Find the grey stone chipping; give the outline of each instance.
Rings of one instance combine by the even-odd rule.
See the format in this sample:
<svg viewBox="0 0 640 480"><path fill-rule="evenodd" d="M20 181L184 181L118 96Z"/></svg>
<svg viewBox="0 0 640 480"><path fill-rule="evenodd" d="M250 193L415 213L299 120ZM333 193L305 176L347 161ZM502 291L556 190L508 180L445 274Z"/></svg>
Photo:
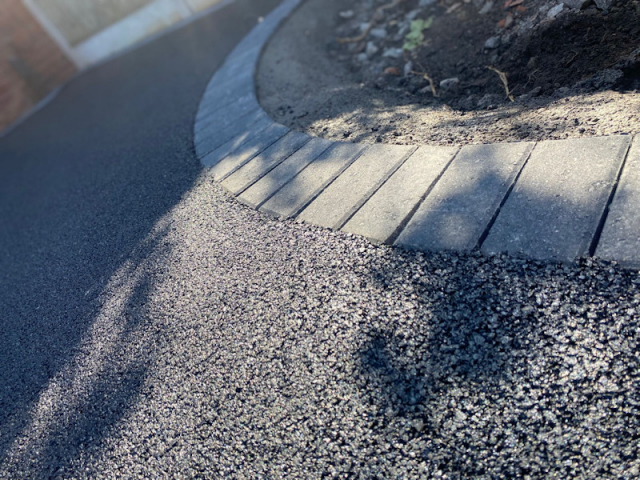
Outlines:
<svg viewBox="0 0 640 480"><path fill-rule="evenodd" d="M634 479L639 477L640 397L640 275L609 262L586 259L572 266L472 253L421 253L374 245L359 237L291 221L278 221L239 204L200 168L191 144L191 125L174 119L192 117L210 73L200 65L211 57L220 60L229 52L215 42L215 33L239 37L256 21L245 12L264 12L270 1L235 0L217 17L205 18L168 37L177 55L166 55L166 38L84 75L95 75L89 95L83 97L84 81L72 82L55 101L0 141L0 323L0 479L226 478L499 479ZM311 165L295 154L270 172L293 181ZM130 76L109 74L135 62L144 57L147 69L132 69ZM315 155L331 142L314 139L302 148ZM97 110L104 115L99 129L85 119ZM133 81L142 86L154 81L153 92L126 88ZM166 115L148 115L161 98Z"/></svg>

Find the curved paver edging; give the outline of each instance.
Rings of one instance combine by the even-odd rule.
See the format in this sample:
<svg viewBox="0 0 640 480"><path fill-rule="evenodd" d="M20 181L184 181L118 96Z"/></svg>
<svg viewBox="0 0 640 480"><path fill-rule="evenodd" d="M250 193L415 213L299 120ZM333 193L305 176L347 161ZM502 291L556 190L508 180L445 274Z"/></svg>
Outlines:
<svg viewBox="0 0 640 480"><path fill-rule="evenodd" d="M255 90L255 73L263 47L281 23L300 4L301 0L285 0L243 39L212 78L201 101L194 126L196 155L214 178L242 202L264 212L366 236L374 241L423 250L441 249L467 251L480 248L485 253L507 252L544 260L572 261L580 256L595 255L633 267L640 266L640 216L635 205L640 205L640 136L611 136L537 142L505 143L456 147L379 145L365 145L314 138L274 122L259 105Z"/></svg>

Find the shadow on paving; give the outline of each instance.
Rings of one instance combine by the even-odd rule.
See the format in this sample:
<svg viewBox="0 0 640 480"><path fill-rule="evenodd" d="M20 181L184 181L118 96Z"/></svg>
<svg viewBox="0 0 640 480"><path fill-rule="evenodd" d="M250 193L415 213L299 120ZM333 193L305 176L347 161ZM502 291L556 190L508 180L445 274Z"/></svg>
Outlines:
<svg viewBox="0 0 640 480"><path fill-rule="evenodd" d="M78 455L78 446L88 441L99 442L137 399L152 355L146 338L130 362L117 361L127 349L127 339L135 339L153 281L147 268L162 270L163 230L157 225L191 188L202 170L193 152L193 120L204 88L231 48L255 25L256 19L278 4L278 0L260 1L241 0L119 58L85 72L68 84L48 106L0 140L0 331L0 386L0 464L18 463L25 448L37 449L40 464L19 466L29 478L49 478L58 469L64 470ZM78 418L56 418L56 402L74 406ZM93 334L103 328L115 342L111 345L93 344ZM94 362L91 368L100 380L76 377L80 365L87 369L86 362ZM30 433L37 432L39 445L19 444ZM119 318L128 306L136 306L139 317ZM81 398L70 398L71 386L84 392ZM42 408L52 416L43 418Z"/></svg>
<svg viewBox="0 0 640 480"><path fill-rule="evenodd" d="M584 155L583 166L574 158L556 166L549 163L554 152L549 146L519 143L498 147L475 145L459 151L448 164L442 161L441 152L428 149L422 158L418 149L392 175L373 190L356 184L356 193L330 190L342 175L349 175L363 163L353 144L341 143L347 153L331 155L330 149L306 164L290 161L296 154L286 159L254 184L256 190L272 193L257 206L276 215L316 219L320 225L332 212L323 213L315 207L332 198L349 202L343 209L351 214L340 221L347 231L371 235L374 241L400 245L425 251L455 250L470 251L485 246L487 252L506 252L525 255L531 258L570 261L579 256L594 255L605 219L605 210L627 149L629 137L620 136L611 141L611 146L585 139L572 140L571 149ZM396 179L408 179L425 171L432 173L410 181L405 193ZM361 155L366 158L377 147L373 146ZM313 210L313 215L305 217L305 209ZM253 184L245 196L251 199ZM410 162L417 157L420 163Z"/></svg>
<svg viewBox="0 0 640 480"><path fill-rule="evenodd" d="M636 458L639 423L630 417L640 401L637 385L638 367L635 348L640 340L637 329L638 272L626 272L584 259L573 265L470 254L450 254L403 252L393 249L368 265L368 280L383 297L386 291L407 298L407 311L395 310L361 324L354 380L364 403L375 405L378 413L370 420L378 437L387 439L390 449L379 454L410 462L404 455L410 442L422 442L421 456L416 461L429 461L453 478L495 478L506 471L512 478L545 478L550 471L565 478L585 477L615 478L617 468ZM530 188L520 190L523 222L536 222L545 211L545 224L528 230L536 238L511 238L516 247L532 245L542 251L546 240L559 245L567 238L576 238L574 245L559 249L562 258L570 258L572 253L589 254L609 190L600 191L601 207L594 207L593 197L576 187L563 189L562 181L550 177L545 185L552 185L553 195ZM439 251L459 237L476 249L488 222L503 197L487 198L487 192L506 191L514 175L492 165L466 178L468 182L443 191L435 209L420 212L424 234ZM309 194L302 188L287 197L294 206ZM366 317L367 305L354 305L354 309ZM630 446L621 454L618 445ZM617 466L610 464L620 454Z"/></svg>

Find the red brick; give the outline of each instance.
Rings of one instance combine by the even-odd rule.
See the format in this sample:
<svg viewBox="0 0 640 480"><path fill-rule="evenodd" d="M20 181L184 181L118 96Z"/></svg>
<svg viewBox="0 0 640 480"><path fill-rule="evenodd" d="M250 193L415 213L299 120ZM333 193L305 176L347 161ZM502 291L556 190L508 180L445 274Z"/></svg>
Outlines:
<svg viewBox="0 0 640 480"><path fill-rule="evenodd" d="M75 67L29 12L20 0L0 0L0 131L7 127L36 104L51 91L71 77L76 71Z"/></svg>

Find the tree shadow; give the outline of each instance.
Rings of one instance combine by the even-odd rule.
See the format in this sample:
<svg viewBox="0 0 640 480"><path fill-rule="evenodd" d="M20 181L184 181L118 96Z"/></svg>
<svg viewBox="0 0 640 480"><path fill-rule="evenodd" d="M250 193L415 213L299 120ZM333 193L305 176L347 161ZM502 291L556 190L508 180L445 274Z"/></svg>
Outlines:
<svg viewBox="0 0 640 480"><path fill-rule="evenodd" d="M417 461L427 461L432 475L437 469L451 478L494 478L507 471L512 478L545 478L553 472L568 477L583 475L604 478L611 474L600 457L589 455L589 438L607 439L597 447L600 453L608 455L615 444L634 446L638 422L630 422L617 405L635 405L639 394L623 376L612 382L608 378L613 370L634 371L637 367L634 350L625 344L639 341L634 319L625 316L614 302L624 305L638 298L638 274L628 271L613 283L605 272L612 267L582 260L578 268L567 265L476 254L400 252L392 250L370 268L370 280L383 289L400 286L420 307L379 320L379 325L363 330L358 350L356 379L360 394L378 409L375 420L379 434L402 452L405 445L421 452ZM601 344L593 351L594 340L610 338ZM594 416L594 404L603 418Z"/></svg>
<svg viewBox="0 0 640 480"><path fill-rule="evenodd" d="M503 62L495 64L491 59L491 53L469 47L468 57L484 58L480 67L470 69L455 50L456 41L465 34L463 27L444 32L443 49L451 52L453 70L429 73L436 83L446 78L460 77L460 85L448 91L438 90L438 99L432 95L428 80L418 75L398 76L382 74L390 67L401 72L407 61L417 61L408 54L399 59L382 56L382 50L357 68L347 61L356 55L335 43L337 11L344 5L329 5L324 13L318 3L311 1L304 4L266 48L258 73L258 97L274 119L292 128L334 140L413 144L484 143L488 141L515 141L634 132L637 117L626 128L619 118L637 116L636 101L630 103L611 95L612 91L622 94L637 90L638 80L637 53L632 39L638 27L637 19L623 19L618 12L609 17L566 12L553 22L546 22L528 41L509 46ZM507 74L510 90L516 102L509 102L499 76L485 65L493 65ZM483 77L482 85L471 81L478 70ZM615 113L606 105L621 104ZM431 68L428 57L422 62ZM531 80L543 72L544 78Z"/></svg>
<svg viewBox="0 0 640 480"><path fill-rule="evenodd" d="M166 231L161 231L156 239L146 243L140 253L139 262L123 265L100 295L100 308L67 358L59 359L60 367L51 373L30 405L17 405L15 414L11 416L6 433L14 444L7 443L3 463L16 476L42 479L72 475L77 471L77 465L83 457L105 447L104 441L144 391L147 372L154 361L154 348L159 332L148 328L152 315L147 306L155 284L153 272L157 273L170 249L161 243ZM27 418L20 418L21 408L28 408Z"/></svg>
<svg viewBox="0 0 640 480"><path fill-rule="evenodd" d="M622 428L626 416L618 411L618 402L633 404L640 399L638 392L625 383L605 384L612 368L636 368L635 352L624 343L640 340L631 322L622 321L616 305L605 300L611 296L623 305L637 297L637 273L628 270L614 282L605 272L611 268L590 258L579 259L577 265L479 253L481 242L468 252L449 252L389 250L368 268L369 280L381 290L401 288L419 307L389 316L363 328L357 351L355 380L364 401L376 406L375 428L392 445L420 447L420 459L449 478L492 478L506 471L515 478L541 478L553 471L569 475L608 476L607 466L584 450L575 453L572 463L562 464L558 458L568 458L566 438L583 439L598 436L609 439L600 449L613 448L613 443L632 445L636 437L635 424ZM581 206L564 198L527 192L531 210L545 209L560 220L580 213ZM455 226L454 231L476 231L475 219L457 215L456 222L473 224ZM609 415L607 422L594 423L592 405ZM592 349L594 339L610 337L612 342L601 344L602 353ZM429 236L450 236L449 226L439 233L437 223ZM557 443L557 452L539 441L544 437L550 446ZM606 363L596 367L602 358L609 358Z"/></svg>
<svg viewBox="0 0 640 480"><path fill-rule="evenodd" d="M617 404L635 405L640 399L632 380L609 380L612 370L638 369L633 346L640 339L634 325L635 310L626 311L625 305L638 305L637 272L617 272L614 267L590 258L597 246L619 164L592 166L580 151L590 145L587 140L576 140L572 153L585 164L559 163L543 172L541 184L529 178L512 189L522 165L514 155L470 155L468 168L459 168L453 180L444 181L455 160L432 188L424 184L424 209L416 208L404 222L419 220L425 240L416 235L414 245L427 253L389 248L365 267L367 279L383 297L386 291L399 291L418 307L389 311L387 317L360 322L352 381L363 404L374 406L370 421L375 438L383 438L395 449L390 458L402 459L407 450L421 451L419 459L453 478L494 478L507 471L512 478L541 478L553 471L567 478L573 475L608 477L607 463L588 453L592 448L616 452L614 443L634 445L638 424L626 424L626 414L619 412ZM481 254L500 222L514 222L513 228L504 228L489 251L509 251L513 256ZM293 205L310 195L308 189L291 181L287 197ZM607 438L606 443L576 452L567 445L568 437L585 446L588 438ZM529 248L568 262L578 255L577 264L526 259ZM608 420L595 421L592 407L595 403ZM573 177L580 172L583 187L565 183ZM525 208L509 210L509 199L520 202ZM459 240L459 251L440 252ZM491 146L476 146L466 151L490 151ZM569 463L566 459L570 451L576 454ZM602 169L593 178L591 168ZM358 312L368 308L358 304Z"/></svg>

